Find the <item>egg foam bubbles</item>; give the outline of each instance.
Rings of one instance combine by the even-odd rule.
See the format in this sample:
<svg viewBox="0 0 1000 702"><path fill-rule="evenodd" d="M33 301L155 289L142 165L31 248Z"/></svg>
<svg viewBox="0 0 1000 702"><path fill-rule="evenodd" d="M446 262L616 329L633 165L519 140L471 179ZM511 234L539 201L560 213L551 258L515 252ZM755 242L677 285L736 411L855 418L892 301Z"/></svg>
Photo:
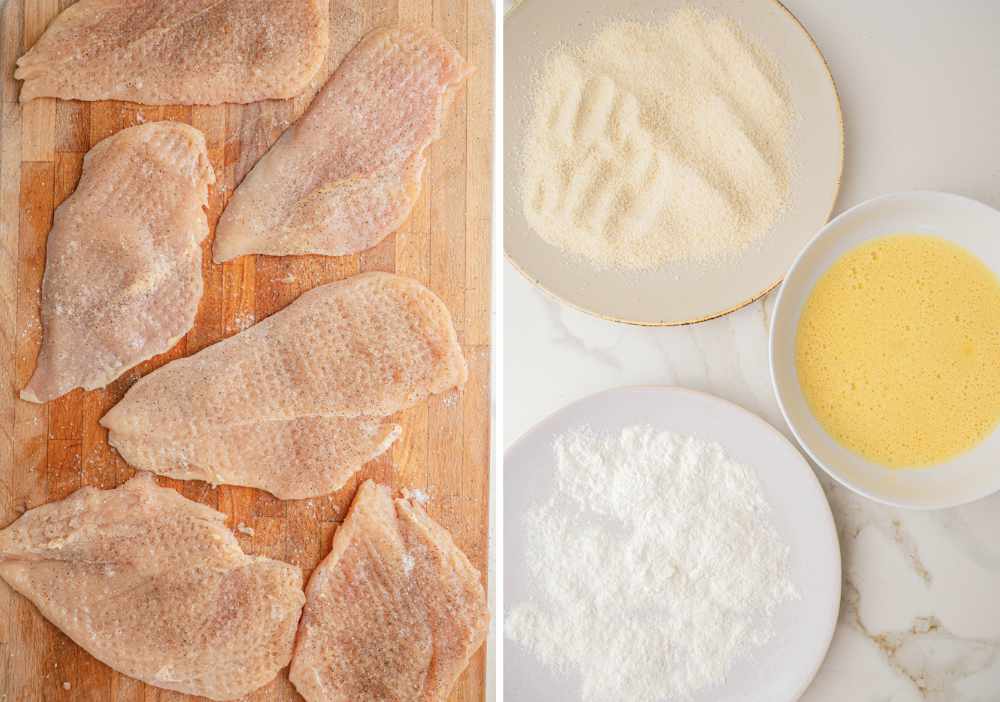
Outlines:
<svg viewBox="0 0 1000 702"><path fill-rule="evenodd" d="M806 302L797 328L795 360L799 384L814 416L835 440L869 460L892 468L924 467L943 462L973 447L992 433L1000 421L1000 280L979 258L957 245L936 236L917 234L895 234L870 241L844 254L820 278Z"/></svg>

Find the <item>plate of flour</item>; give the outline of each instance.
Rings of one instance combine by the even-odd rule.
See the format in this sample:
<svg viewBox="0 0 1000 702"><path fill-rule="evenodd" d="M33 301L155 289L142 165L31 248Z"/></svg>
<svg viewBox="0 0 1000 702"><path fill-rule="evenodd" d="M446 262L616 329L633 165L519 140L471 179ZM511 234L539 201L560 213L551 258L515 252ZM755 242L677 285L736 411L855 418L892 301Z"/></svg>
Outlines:
<svg viewBox="0 0 1000 702"><path fill-rule="evenodd" d="M786 438L760 418L731 403L703 393L672 387L628 387L600 393L571 404L537 425L510 448L505 457L504 504L504 687L510 699L654 702L793 702L806 690L827 652L839 612L841 571L838 537L826 497L809 465Z"/></svg>
<svg viewBox="0 0 1000 702"><path fill-rule="evenodd" d="M609 320L651 325L684 324L713 318L752 302L779 284L798 252L829 218L839 190L843 159L843 125L836 89L827 65L808 33L782 5L771 0L681 2L644 0L621 3L524 0L505 19L505 250L510 261L532 282L571 305Z"/></svg>

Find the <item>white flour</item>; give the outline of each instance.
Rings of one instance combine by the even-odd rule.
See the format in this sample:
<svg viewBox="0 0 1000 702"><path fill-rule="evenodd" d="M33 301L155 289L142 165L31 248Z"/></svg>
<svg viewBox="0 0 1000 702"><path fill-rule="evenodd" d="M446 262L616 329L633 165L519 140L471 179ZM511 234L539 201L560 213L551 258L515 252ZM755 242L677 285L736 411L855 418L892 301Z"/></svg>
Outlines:
<svg viewBox="0 0 1000 702"><path fill-rule="evenodd" d="M640 702L685 698L703 687L721 684L735 662L772 638L771 618L778 603L799 597L789 577L789 551L769 521L767 504L754 471L729 459L718 445L645 427L631 427L614 436L597 436L585 429L566 434L556 441L556 492L553 498L529 512L525 520L528 567L541 598L516 605L507 617L506 633L553 668L582 676L583 699Z"/></svg>

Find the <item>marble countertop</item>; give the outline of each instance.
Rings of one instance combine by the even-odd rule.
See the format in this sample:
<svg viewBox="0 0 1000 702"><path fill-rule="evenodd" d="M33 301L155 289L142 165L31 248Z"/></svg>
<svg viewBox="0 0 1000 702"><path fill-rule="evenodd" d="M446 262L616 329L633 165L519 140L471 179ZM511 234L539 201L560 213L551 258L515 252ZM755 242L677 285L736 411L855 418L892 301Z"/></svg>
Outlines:
<svg viewBox="0 0 1000 702"><path fill-rule="evenodd" d="M957 509L932 512L907 511L883 506L849 492L817 469L837 521L843 555L844 591L839 624L829 654L803 702L1000 702L1000 494ZM784 2L811 32L829 62L840 92L845 119L847 151L844 177L837 212L878 194L911 189L947 190L974 197L1000 209L1000 5L991 1L890 0L866 1L789 0ZM774 295L723 318L691 327L650 329L608 323L568 308L537 290L507 264L504 271L504 311L503 440L508 445L541 418L571 401L603 389L632 384L672 384L710 392L754 411L790 436L774 398L768 374L767 333Z"/></svg>

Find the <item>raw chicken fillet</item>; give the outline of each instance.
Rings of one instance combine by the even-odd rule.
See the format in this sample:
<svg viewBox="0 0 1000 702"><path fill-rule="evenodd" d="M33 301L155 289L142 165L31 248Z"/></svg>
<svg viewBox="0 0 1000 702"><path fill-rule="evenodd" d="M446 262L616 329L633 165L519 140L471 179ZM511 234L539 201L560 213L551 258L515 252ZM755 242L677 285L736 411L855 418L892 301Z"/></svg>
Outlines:
<svg viewBox="0 0 1000 702"><path fill-rule="evenodd" d="M368 273L313 289L281 311L241 333L186 358L173 361L139 381L100 422L110 430L109 441L131 465L176 478L258 487L286 500L323 495L339 488L360 466L386 450L402 431L389 417L429 396L465 383L467 369L448 310L432 292L414 280L386 273Z"/></svg>
<svg viewBox="0 0 1000 702"><path fill-rule="evenodd" d="M486 636L489 616L480 575L442 527L431 519L416 501L392 498L389 488L367 481L359 490L348 515L335 534L330 553L312 574L306 590L307 600L288 677L307 702L442 702Z"/></svg>
<svg viewBox="0 0 1000 702"><path fill-rule="evenodd" d="M215 180L202 133L187 125L171 122L154 122L126 129L97 143L85 157L82 175L74 193L58 207L48 239L41 308L43 340L34 375L20 396L27 401L45 402L79 387L90 389L103 387L133 366L171 348L192 326L203 290L201 244L209 231L205 209L209 185Z"/></svg>
<svg viewBox="0 0 1000 702"><path fill-rule="evenodd" d="M307 254L346 255L370 248L401 226L410 213L418 195L428 147L440 135L443 119L454 92L471 72L461 55L436 32L381 28L369 34L351 51L300 119L269 150L237 188L218 225L213 258L219 263L249 253L276 255Z"/></svg>
<svg viewBox="0 0 1000 702"><path fill-rule="evenodd" d="M329 44L329 9L326 0L80 0L62 11L31 50L18 60L15 78L25 81L20 94L21 103L40 97L89 100L123 100L155 105L245 103L274 98L289 98L301 93L324 62Z"/></svg>
<svg viewBox="0 0 1000 702"><path fill-rule="evenodd" d="M102 491L86 486L64 500L32 509L0 533L0 577L37 606L42 615L89 653L121 673L162 688L222 700L236 699L271 681L290 658L299 616L304 600L300 569L279 561L244 554L232 533L225 526L225 515L156 485L151 474L141 473L117 489Z"/></svg>

